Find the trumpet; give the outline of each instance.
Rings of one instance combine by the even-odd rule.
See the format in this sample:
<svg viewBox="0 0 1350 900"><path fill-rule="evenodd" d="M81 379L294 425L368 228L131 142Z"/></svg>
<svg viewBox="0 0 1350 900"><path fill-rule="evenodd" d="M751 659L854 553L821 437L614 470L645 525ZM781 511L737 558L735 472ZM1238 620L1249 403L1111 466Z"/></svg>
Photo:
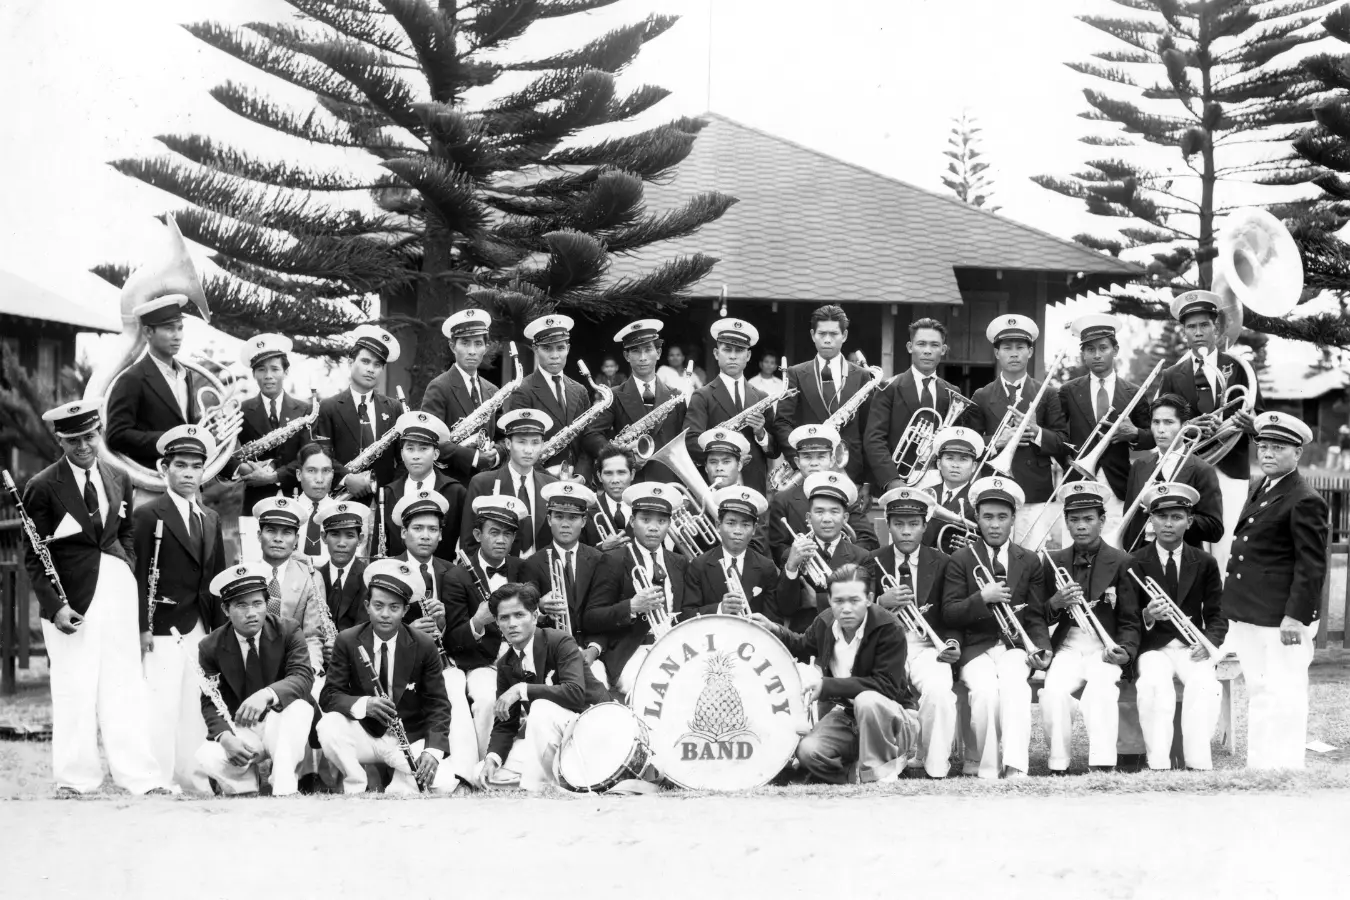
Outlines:
<svg viewBox="0 0 1350 900"><path fill-rule="evenodd" d="M395 711L387 730L394 738L408 765L420 792L425 793L427 788L417 776L417 763L412 753L409 739L402 721ZM375 691L375 697L393 702L380 680L377 671L365 647L358 645L358 652L370 675Z"/></svg>
<svg viewBox="0 0 1350 900"><path fill-rule="evenodd" d="M822 559L818 553L814 553L803 562L803 569L800 574L804 576L820 590L826 589L831 571L826 561ZM794 531L788 519L784 516L780 520L794 543L801 535Z"/></svg>
<svg viewBox="0 0 1350 900"><path fill-rule="evenodd" d="M618 536L618 531L612 520L603 508L598 507L593 520L599 537L602 542L606 541Z"/></svg>
<svg viewBox="0 0 1350 900"><path fill-rule="evenodd" d="M657 638L663 637L673 626L673 615L667 598L667 605L659 609L651 610L644 614L652 634ZM635 591L640 592L660 587L664 588L653 581L631 543L627 549L633 565L631 576Z"/></svg>
<svg viewBox="0 0 1350 900"><path fill-rule="evenodd" d="M958 422L973 402L953 389L948 388L949 408L946 416L939 416L936 409L926 407L916 410L912 415L892 455L892 459L897 467L897 475L908 487L919 484L937 456L936 435Z"/></svg>
<svg viewBox="0 0 1350 900"><path fill-rule="evenodd" d="M897 616L906 630L928 641L936 648L944 647L944 642L933 628L924 615L930 606L920 607L911 603L900 606L897 612ZM895 577L883 571L879 580L884 592L897 591L901 586Z"/></svg>
<svg viewBox="0 0 1350 900"><path fill-rule="evenodd" d="M1026 413L1022 413L1015 403L1006 411L998 426L991 434L985 453L976 469L976 473L986 466L1005 477L1011 478L1014 457L1027 430L1034 418L1053 378L1068 357L1067 351L1060 354L1047 369L1046 376L1037 392L1028 405ZM1008 441L1000 451L997 447L998 438L1006 430L1010 432Z"/></svg>
<svg viewBox="0 0 1350 900"><path fill-rule="evenodd" d="M724 556L720 561L724 574L728 594L740 597L742 601L739 615L746 617L750 616L749 604L740 581L733 573L731 567L731 559Z"/></svg>
<svg viewBox="0 0 1350 900"><path fill-rule="evenodd" d="M1199 426L1187 422L1177 433L1165 451L1159 453L1159 459L1153 470L1144 482L1134 502L1124 512L1118 533L1123 537L1128 534L1133 518L1146 508L1149 502L1148 489L1154 485L1174 478L1202 441L1203 433ZM1122 545L1122 549L1129 552L1136 548L1145 531L1141 527L1128 546Z"/></svg>
<svg viewBox="0 0 1350 900"><path fill-rule="evenodd" d="M1165 609L1163 620L1171 624L1189 648L1203 647L1211 662L1218 663L1221 658L1220 651L1191 620L1158 582L1152 577L1141 578L1137 572L1131 569L1130 574L1151 602L1161 602Z"/></svg>
<svg viewBox="0 0 1350 900"><path fill-rule="evenodd" d="M550 579L555 599L561 599L563 604L563 610L555 616L557 628L568 634L572 634L572 626L569 603L566 588L566 569L562 555L555 549L550 554Z"/></svg>
<svg viewBox="0 0 1350 900"><path fill-rule="evenodd" d="M1087 601L1079 589L1079 599L1071 604L1069 609L1076 626L1085 631L1094 635L1108 652L1121 649L1092 611L1092 607L1096 603ZM1061 592L1079 587L1068 570L1056 564L1046 551L1040 551L1044 561L1052 570L1057 591Z"/></svg>
<svg viewBox="0 0 1350 900"><path fill-rule="evenodd" d="M1017 615L1026 605L1015 606L1008 602L1000 601L990 606L1005 641L1009 646L1015 649L1019 647L1027 654L1029 659L1039 652ZM988 567L977 561L974 568L973 573L977 587L982 591L985 587L997 581Z"/></svg>

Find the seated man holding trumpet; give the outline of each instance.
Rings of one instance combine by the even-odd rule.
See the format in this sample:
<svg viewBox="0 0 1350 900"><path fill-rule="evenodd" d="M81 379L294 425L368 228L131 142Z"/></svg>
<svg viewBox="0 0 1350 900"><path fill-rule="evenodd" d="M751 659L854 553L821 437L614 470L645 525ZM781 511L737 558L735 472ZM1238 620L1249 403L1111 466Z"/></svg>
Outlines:
<svg viewBox="0 0 1350 900"><path fill-rule="evenodd" d="M1211 740L1221 712L1221 688L1214 671L1229 623L1221 614L1222 581L1217 563L1210 554L1184 540L1195 519L1193 511L1203 498L1193 487L1173 481L1151 485L1144 499L1155 539L1132 554L1137 582L1141 587L1143 633L1138 661L1138 711L1150 769L1170 770L1176 705L1174 678L1184 683L1181 718L1184 762L1188 769L1212 770Z"/></svg>
<svg viewBox="0 0 1350 900"><path fill-rule="evenodd" d="M829 424L807 424L793 429L787 439L796 454L796 466L802 476L794 484L775 493L770 501L769 529L771 554L776 564L782 565L793 543L792 532L805 530L808 516L808 502L804 489L804 479L811 474L833 470L836 450L841 440L838 430ZM848 527L852 532L852 542L870 552L880 547L875 531L867 516L867 510L846 510Z"/></svg>
<svg viewBox="0 0 1350 900"><path fill-rule="evenodd" d="M1190 508L1191 524L1185 531L1185 543L1198 549L1208 542L1221 542L1224 532L1223 498L1215 468L1195 453L1201 434L1200 429L1188 423L1194 412L1185 400L1176 394L1159 394L1150 406L1151 430L1157 449L1132 463L1125 493L1125 517L1120 533L1119 547L1130 553L1146 542L1151 519L1145 507L1150 490L1160 482L1187 484L1199 494L1199 501Z"/></svg>
<svg viewBox="0 0 1350 900"><path fill-rule="evenodd" d="M633 540L626 546L610 551L609 562L622 574L619 589L609 600L587 605L582 614L584 631L607 644L602 657L609 684L625 695L631 692L637 672L655 640L673 623L675 611L684 608L689 562L685 557L664 547L675 504L685 502L683 493L669 484L649 482L630 486L623 494L623 503L631 509L630 528Z"/></svg>
<svg viewBox="0 0 1350 900"><path fill-rule="evenodd" d="M712 497L717 510L719 545L693 559L689 564L684 600L677 610L679 617L717 613L743 615L772 609L778 585L778 571L771 559L750 547L759 519L767 513L768 503L762 494L750 487L735 485L718 489Z"/></svg>
<svg viewBox="0 0 1350 900"><path fill-rule="evenodd" d="M985 443L979 434L970 428L954 426L936 433L933 440L936 459L936 470L941 482L926 489L936 498L922 537L922 545L940 550L946 555L967 544L975 532L974 509L969 497L970 487L977 471L978 461L985 453Z"/></svg>
<svg viewBox="0 0 1350 900"><path fill-rule="evenodd" d="M806 477L803 484L808 504L807 517L808 531L800 534L784 523L793 541L785 559L774 601L766 610L770 618L784 623L794 630L805 630L829 604L828 584L830 572L842 565L865 563L869 558L868 551L850 542L843 532L848 507L856 501L857 489L845 474L836 472L817 472Z"/></svg>
<svg viewBox="0 0 1350 900"><path fill-rule="evenodd" d="M1031 689L1028 683L1028 667L1047 669L1051 660L1043 615L1046 594L1043 568L1034 553L1010 541L1017 510L1025 498L1021 488L1013 480L997 476L978 479L971 488L980 538L951 555L942 591L942 618L949 627L962 629L960 681L969 692L973 741L967 743L963 773L996 780L1002 770L1008 778L1025 777L1028 766L1031 717ZM1042 636L1040 641L1032 641L1031 632Z"/></svg>
<svg viewBox="0 0 1350 900"><path fill-rule="evenodd" d="M943 552L920 544L928 514L935 501L927 492L915 488L903 487L891 490L879 498L890 529L891 545L872 554L870 562L877 574L873 589L881 607L894 614L904 627L907 644L907 674L919 694L918 711L920 725L917 757L911 766L921 766L930 778L947 777L957 721L952 665L960 659L960 630L945 627L941 613L941 595L949 559Z"/></svg>
<svg viewBox="0 0 1350 900"><path fill-rule="evenodd" d="M1038 645L1051 648L1054 654L1039 700L1049 749L1049 769L1060 774L1068 770L1071 752L1073 693L1081 689L1080 705L1089 741L1088 765L1094 769L1113 770L1117 759L1119 681L1123 666L1128 665L1139 644L1139 608L1135 582L1129 575L1133 562L1125 552L1102 542L1109 485L1087 480L1063 484L1056 499L1062 503L1072 546L1043 554L1046 566L1045 580L1057 588L1048 601L1043 626L1035 632ZM1043 637L1046 624L1054 629L1047 642Z"/></svg>

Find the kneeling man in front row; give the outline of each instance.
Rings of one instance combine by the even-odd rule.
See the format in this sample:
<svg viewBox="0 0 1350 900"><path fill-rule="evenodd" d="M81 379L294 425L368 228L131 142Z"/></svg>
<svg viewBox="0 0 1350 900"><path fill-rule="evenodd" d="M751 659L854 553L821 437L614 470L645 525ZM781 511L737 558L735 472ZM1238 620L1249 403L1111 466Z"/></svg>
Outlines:
<svg viewBox="0 0 1350 900"><path fill-rule="evenodd" d="M210 583L210 593L219 598L228 621L201 641L197 650L203 678L201 708L207 731L207 741L194 754L200 771L217 783L225 795L256 793L260 787L257 765L266 758L272 758L272 796L285 796L297 792L297 770L305 755L314 708L310 697L314 676L306 641L297 622L267 613L267 586L272 570L264 564L253 563L225 568Z"/></svg>
<svg viewBox="0 0 1350 900"><path fill-rule="evenodd" d="M857 762L859 779L864 782L895 782L919 740L919 722L914 695L906 673L907 638L894 615L872 604L870 576L863 565L846 564L833 571L828 580L829 608L819 614L805 634L797 634L757 613L751 618L777 635L800 662L815 658L820 668L803 670L808 705L820 701L834 705L800 741L796 753L799 764L814 777L827 783L846 783L851 763Z"/></svg>

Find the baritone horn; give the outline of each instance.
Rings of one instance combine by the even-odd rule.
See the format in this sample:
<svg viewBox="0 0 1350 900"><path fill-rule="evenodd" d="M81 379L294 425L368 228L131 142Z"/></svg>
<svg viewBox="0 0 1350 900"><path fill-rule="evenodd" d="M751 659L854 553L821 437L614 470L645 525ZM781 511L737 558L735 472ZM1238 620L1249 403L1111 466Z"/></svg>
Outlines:
<svg viewBox="0 0 1350 900"><path fill-rule="evenodd" d="M948 389L949 408L946 416L939 416L935 408L923 407L913 413L892 455L892 459L896 466L898 477L909 487L918 485L936 458L936 435L959 421L973 402L953 389Z"/></svg>

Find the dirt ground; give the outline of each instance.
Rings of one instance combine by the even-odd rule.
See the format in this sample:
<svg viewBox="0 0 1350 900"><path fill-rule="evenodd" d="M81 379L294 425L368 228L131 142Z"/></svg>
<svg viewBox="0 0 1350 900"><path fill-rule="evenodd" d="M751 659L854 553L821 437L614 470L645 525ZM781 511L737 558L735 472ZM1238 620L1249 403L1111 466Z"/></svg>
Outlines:
<svg viewBox="0 0 1350 900"><path fill-rule="evenodd" d="M286 801L9 802L0 805L6 820L5 857L24 864L6 867L6 895L13 898L161 897L411 898L496 894L642 898L687 897L902 897L919 888L959 899L997 893L1005 898L1279 898L1330 895L1349 829L1341 813L1350 791L1303 794L1149 795L1073 797L703 797L329 801L305 797Z"/></svg>

